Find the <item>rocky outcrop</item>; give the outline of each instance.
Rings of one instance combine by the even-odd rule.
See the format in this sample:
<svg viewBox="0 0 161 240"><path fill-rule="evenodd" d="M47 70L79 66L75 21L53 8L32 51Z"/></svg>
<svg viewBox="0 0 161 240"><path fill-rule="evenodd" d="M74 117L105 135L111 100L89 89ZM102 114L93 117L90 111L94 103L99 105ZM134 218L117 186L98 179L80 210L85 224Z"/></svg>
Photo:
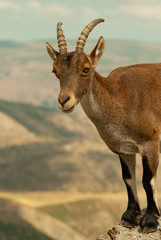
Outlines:
<svg viewBox="0 0 161 240"><path fill-rule="evenodd" d="M159 225L157 231L152 233L146 234L142 234L144 233L139 232L139 227L137 227L130 229L124 227L120 225L117 225L115 226L111 229L107 231L107 233L100 235L97 238L97 240L161 240L161 217L159 220Z"/></svg>

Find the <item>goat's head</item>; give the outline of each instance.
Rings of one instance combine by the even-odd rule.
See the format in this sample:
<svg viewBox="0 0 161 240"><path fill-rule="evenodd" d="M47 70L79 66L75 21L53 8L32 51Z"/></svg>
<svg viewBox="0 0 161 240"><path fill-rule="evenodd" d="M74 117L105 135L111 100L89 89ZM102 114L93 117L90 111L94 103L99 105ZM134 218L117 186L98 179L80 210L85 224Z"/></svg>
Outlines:
<svg viewBox="0 0 161 240"><path fill-rule="evenodd" d="M48 53L52 60L54 61L53 66L53 71L57 77L60 81L60 91L58 99L58 106L63 112L68 113L73 111L75 106L79 103L86 92L87 92L89 84L94 74L95 68L98 61L102 55L104 50L105 43L103 37L100 37L96 46L93 50L90 55L84 54L84 48L86 40L89 34L95 26L99 23L105 21L102 19L96 19L87 25L83 31L78 39L77 43L76 50L72 52L67 52L67 46L63 32L61 27L62 23L59 22L57 25L57 36L58 42L59 52L53 49L51 45L47 41L46 45Z"/></svg>

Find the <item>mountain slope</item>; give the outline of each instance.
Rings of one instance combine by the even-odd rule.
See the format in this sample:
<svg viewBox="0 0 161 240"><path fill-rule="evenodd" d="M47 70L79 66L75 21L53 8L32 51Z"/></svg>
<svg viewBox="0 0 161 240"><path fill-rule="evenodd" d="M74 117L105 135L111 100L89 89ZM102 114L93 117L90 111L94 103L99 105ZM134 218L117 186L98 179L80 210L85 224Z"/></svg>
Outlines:
<svg viewBox="0 0 161 240"><path fill-rule="evenodd" d="M113 181L113 188L118 189L117 182L117 172L115 168L109 169L109 165L119 164L114 155L112 156L99 139L94 128L85 117L79 117L77 114L73 115L65 115L54 110L44 109L40 107L36 107L29 105L0 101L1 118L8 121L7 126L11 125L12 129L8 129L8 136L11 136L9 143L4 141L0 149L0 188L7 191L20 190L65 190L92 191L102 191L111 187L108 179L110 175ZM7 134L4 123L1 127L3 135ZM13 135L18 139L16 142ZM108 164L106 164L108 158Z"/></svg>
<svg viewBox="0 0 161 240"><path fill-rule="evenodd" d="M24 220L19 214L18 208L17 205L9 201L2 199L0 199L0 206L1 204L0 213L0 239L3 240L26 240L30 239L39 240L51 240L54 238L51 238L44 234L40 231L35 229L32 225L25 221Z"/></svg>
<svg viewBox="0 0 161 240"><path fill-rule="evenodd" d="M76 240L86 240L86 238L79 234L71 228L66 224L58 220L32 208L15 203L15 202L0 198L1 209L0 210L0 239L3 240L29 240L27 239L34 240L53 240L57 239Z"/></svg>

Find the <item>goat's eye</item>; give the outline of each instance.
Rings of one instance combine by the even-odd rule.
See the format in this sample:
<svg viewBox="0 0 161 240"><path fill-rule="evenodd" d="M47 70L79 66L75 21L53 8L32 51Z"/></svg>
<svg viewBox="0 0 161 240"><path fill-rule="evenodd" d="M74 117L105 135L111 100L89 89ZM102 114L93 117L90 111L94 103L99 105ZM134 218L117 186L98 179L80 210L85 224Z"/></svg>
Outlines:
<svg viewBox="0 0 161 240"><path fill-rule="evenodd" d="M90 68L88 67L84 67L86 68L83 68L82 72L84 73L88 73L90 70Z"/></svg>

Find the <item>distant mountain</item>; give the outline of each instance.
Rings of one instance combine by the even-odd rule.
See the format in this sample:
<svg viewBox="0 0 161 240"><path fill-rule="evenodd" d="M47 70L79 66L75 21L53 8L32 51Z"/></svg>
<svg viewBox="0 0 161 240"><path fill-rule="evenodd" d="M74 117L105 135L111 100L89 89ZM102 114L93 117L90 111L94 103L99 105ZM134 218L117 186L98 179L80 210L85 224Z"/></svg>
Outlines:
<svg viewBox="0 0 161 240"><path fill-rule="evenodd" d="M3 48L20 48L25 47L25 44L18 42L10 40L0 40L0 49Z"/></svg>

